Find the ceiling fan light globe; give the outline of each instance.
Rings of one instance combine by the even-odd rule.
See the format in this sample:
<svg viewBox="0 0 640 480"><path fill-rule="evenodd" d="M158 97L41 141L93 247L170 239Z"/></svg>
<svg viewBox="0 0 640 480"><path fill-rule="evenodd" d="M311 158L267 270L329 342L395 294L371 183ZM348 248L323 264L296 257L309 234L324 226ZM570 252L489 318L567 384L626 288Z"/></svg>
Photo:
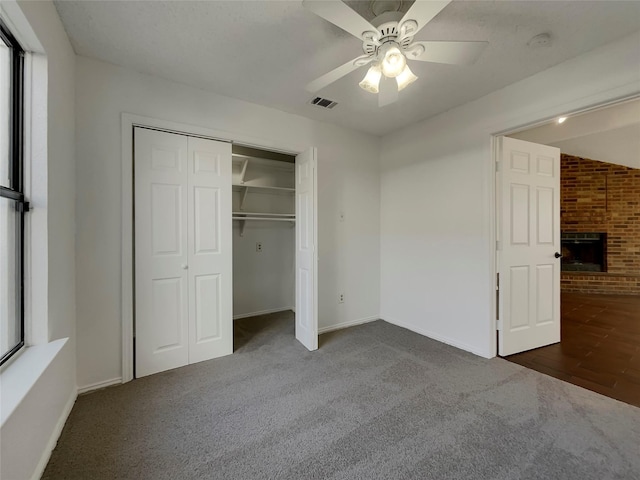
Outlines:
<svg viewBox="0 0 640 480"><path fill-rule="evenodd" d="M359 84L360 87L368 92L376 94L379 93L379 85L382 73L380 67L377 65L372 65L369 69L363 80Z"/></svg>
<svg viewBox="0 0 640 480"><path fill-rule="evenodd" d="M382 73L388 78L395 78L403 72L406 65L406 58L399 48L393 46L384 51L384 57L381 63Z"/></svg>
<svg viewBox="0 0 640 480"><path fill-rule="evenodd" d="M399 92L405 88L419 78L410 70L407 64L401 74L395 77Z"/></svg>

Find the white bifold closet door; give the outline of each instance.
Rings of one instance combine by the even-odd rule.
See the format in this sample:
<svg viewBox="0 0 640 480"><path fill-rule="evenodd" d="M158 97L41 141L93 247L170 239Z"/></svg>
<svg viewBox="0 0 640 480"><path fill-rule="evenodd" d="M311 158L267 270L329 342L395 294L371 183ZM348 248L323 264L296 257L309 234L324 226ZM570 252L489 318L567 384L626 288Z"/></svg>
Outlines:
<svg viewBox="0 0 640 480"><path fill-rule="evenodd" d="M295 336L308 350L312 351L318 349L317 265L318 261L317 246L317 178L316 173L317 153L315 148L311 148L296 157L295 173L296 197L296 289Z"/></svg>
<svg viewBox="0 0 640 480"><path fill-rule="evenodd" d="M136 127L134 135L135 239L135 307L136 377L143 376L232 353L233 345L232 302L231 144Z"/></svg>

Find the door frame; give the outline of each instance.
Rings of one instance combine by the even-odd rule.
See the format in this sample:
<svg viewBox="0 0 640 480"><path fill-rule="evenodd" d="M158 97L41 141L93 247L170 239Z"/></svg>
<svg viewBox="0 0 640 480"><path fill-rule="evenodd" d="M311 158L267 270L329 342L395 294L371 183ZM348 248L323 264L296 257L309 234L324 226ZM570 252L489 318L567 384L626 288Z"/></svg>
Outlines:
<svg viewBox="0 0 640 480"><path fill-rule="evenodd" d="M128 113L121 113L121 196L122 200L121 211L121 314L122 336L122 384L133 380L134 362L134 263L133 238L133 169L134 165L133 146L133 127L140 127L231 143L293 155L297 155L314 146L275 141L234 132L225 131ZM318 205L317 196L313 211L317 219ZM318 287L316 281L314 294L317 299Z"/></svg>
<svg viewBox="0 0 640 480"><path fill-rule="evenodd" d="M489 280L490 289L491 313L489 320L489 337L491 357L496 357L498 353L497 337L498 325L498 306L496 282L499 270L497 250L498 230L501 226L498 221L501 206L499 191L501 186L498 182L497 162L499 161L500 154L498 138L544 125L561 116L569 117L593 111L640 98L640 92L627 93L614 90L564 104L555 105L543 112L511 120L490 134L490 154L487 172L492 206L489 213L490 240L491 276Z"/></svg>

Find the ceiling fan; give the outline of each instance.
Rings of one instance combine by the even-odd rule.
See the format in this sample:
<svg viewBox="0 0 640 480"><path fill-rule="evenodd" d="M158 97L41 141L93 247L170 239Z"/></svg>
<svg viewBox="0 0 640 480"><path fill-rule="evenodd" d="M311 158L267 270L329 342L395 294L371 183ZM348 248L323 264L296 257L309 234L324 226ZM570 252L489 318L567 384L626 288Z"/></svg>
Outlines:
<svg viewBox="0 0 640 480"><path fill-rule="evenodd" d="M303 0L303 6L308 10L341 28L347 32L362 40L364 54L342 65L306 85L306 90L314 93L334 82L362 66L371 65L365 77L359 84L364 90L379 95L378 102L380 107L396 102L399 92L417 79L407 64L407 60L462 65L474 64L488 42L476 41L414 41L414 36L452 1L416 0L404 15L396 9L402 2L372 1L372 12L377 15L371 23L357 13L341 0ZM396 79L395 85L387 79Z"/></svg>

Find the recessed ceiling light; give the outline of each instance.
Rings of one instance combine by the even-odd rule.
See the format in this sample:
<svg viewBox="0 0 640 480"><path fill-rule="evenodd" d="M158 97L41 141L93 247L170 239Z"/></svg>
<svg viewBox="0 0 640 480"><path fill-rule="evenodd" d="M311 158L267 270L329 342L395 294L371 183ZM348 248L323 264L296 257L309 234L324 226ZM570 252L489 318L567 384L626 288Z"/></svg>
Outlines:
<svg viewBox="0 0 640 480"><path fill-rule="evenodd" d="M566 121L567 117L560 117L557 119L557 123L560 124L564 123Z"/></svg>

